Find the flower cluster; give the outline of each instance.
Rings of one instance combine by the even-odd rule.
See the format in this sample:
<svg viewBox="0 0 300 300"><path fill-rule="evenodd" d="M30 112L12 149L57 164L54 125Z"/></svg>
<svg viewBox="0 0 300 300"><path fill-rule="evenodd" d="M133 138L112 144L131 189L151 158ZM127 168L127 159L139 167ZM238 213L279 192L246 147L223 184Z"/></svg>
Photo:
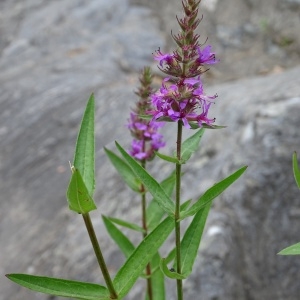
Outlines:
<svg viewBox="0 0 300 300"><path fill-rule="evenodd" d="M142 76L140 79L141 87L136 94L140 96L139 100L136 104L136 108L130 115L130 119L128 125L127 125L132 134L134 138L131 144L132 148L129 153L135 158L141 161L146 160L150 160L154 157L154 152L165 146L165 142L163 142L163 136L157 132L164 124L161 122L150 122L150 120L144 119L140 117L145 114L151 108L151 104L149 100L149 96L152 91L151 85L152 81L152 76L149 68L144 68Z"/></svg>
<svg viewBox="0 0 300 300"><path fill-rule="evenodd" d="M202 69L203 66L214 64L218 62L209 44L202 49L202 45L199 44L198 40L200 36L194 32L201 20L197 18L199 2L191 0L184 0L183 5L185 14L182 19L177 19L182 31L177 35L172 36L178 47L173 53L162 53L159 48L154 55L154 59L159 62L159 69L169 76L163 80L161 88L155 93L151 95L151 101L154 109L147 112L152 115L152 121L165 120L178 122L182 121L185 127L190 128L190 122L197 124L199 128L205 124L210 126L216 120L208 117L209 109L217 95L209 96L205 95L200 77L201 74L207 71Z"/></svg>

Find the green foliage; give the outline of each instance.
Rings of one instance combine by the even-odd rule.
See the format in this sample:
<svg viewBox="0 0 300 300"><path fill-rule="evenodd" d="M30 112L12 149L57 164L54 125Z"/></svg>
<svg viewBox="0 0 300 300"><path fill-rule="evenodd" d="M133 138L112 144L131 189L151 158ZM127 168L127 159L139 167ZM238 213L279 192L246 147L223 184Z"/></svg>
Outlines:
<svg viewBox="0 0 300 300"><path fill-rule="evenodd" d="M176 157L168 156L158 152L155 152L156 155L163 160L168 161L166 162L176 163L174 164L179 163L180 163L178 159Z"/></svg>
<svg viewBox="0 0 300 300"><path fill-rule="evenodd" d="M294 152L293 157L293 171L296 183L299 189L300 189L300 172L297 160L297 154L298 153Z"/></svg>
<svg viewBox="0 0 300 300"><path fill-rule="evenodd" d="M153 257L151 263L151 268L152 274L151 278L152 284L152 289L153 299L158 300L165 300L165 282L164 275L160 268L156 267L159 265L161 259L159 254L157 252Z"/></svg>
<svg viewBox="0 0 300 300"><path fill-rule="evenodd" d="M163 243L167 238L174 228L174 221L172 218L168 217L155 228L139 245L118 272L115 277L113 281L115 287L120 298L124 297L127 294L147 265Z"/></svg>
<svg viewBox="0 0 300 300"><path fill-rule="evenodd" d="M277 254L281 255L300 255L300 243L298 243L293 245L292 245L282 250Z"/></svg>
<svg viewBox="0 0 300 300"><path fill-rule="evenodd" d="M140 192L141 188L141 183L130 167L126 162L113 152L105 148L104 149L107 155L111 162L118 172L124 181L132 190L136 192Z"/></svg>
<svg viewBox="0 0 300 300"><path fill-rule="evenodd" d="M111 299L109 292L106 287L97 284L75 281L67 280L63 279L38 276L23 274L7 274L7 278L20 285L29 289L46 294L64 297L83 299L90 300L107 300Z"/></svg>
<svg viewBox="0 0 300 300"><path fill-rule="evenodd" d="M194 263L196 259L202 236L206 222L207 217L211 206L211 201L206 206L199 210L195 215L191 223L187 229L185 233L181 242L181 270L185 277L187 277L191 274ZM174 265L175 270L177 265ZM176 263L176 258L175 261Z"/></svg>
<svg viewBox="0 0 300 300"><path fill-rule="evenodd" d="M94 155L95 151L94 132L94 114L95 108L93 95L91 95L88 101L82 121L77 140L74 161L74 166L71 167L72 171L72 175L67 192L67 198L70 210L83 214L95 209L97 209L92 197L95 187L95 179L94 168L95 160Z"/></svg>
<svg viewBox="0 0 300 300"><path fill-rule="evenodd" d="M109 217L108 219L112 222L116 224L133 230L143 233L146 231L141 227L133 223L128 222L120 219L116 218Z"/></svg>
<svg viewBox="0 0 300 300"><path fill-rule="evenodd" d="M147 221L147 227L149 231L153 230L159 223L166 212L161 208L155 198L153 198L150 202L148 206L146 211ZM171 175L161 182L160 184L162 188L166 193L170 198L171 196L175 186L175 181L176 177L175 176L175 172L172 172Z"/></svg>
<svg viewBox="0 0 300 300"><path fill-rule="evenodd" d="M194 134L190 137L185 140L182 144L181 151L181 163L185 163L189 160L192 155L199 147L200 142L205 130L204 128L201 128Z"/></svg>
<svg viewBox="0 0 300 300"><path fill-rule="evenodd" d="M293 154L292 161L294 177L297 185L300 190L300 172L297 159L297 152L294 152ZM282 250L277 254L281 255L300 255L300 243L296 243L298 244L294 244Z"/></svg>
<svg viewBox="0 0 300 300"><path fill-rule="evenodd" d="M189 209L183 212L180 217L181 220L189 216L191 216L198 212L201 209L218 196L225 190L233 183L246 171L247 167L248 166L244 166L226 178L217 183L210 188L198 199L196 203L192 205Z"/></svg>
<svg viewBox="0 0 300 300"><path fill-rule="evenodd" d="M180 218L178 222L190 216L194 216L181 241L181 275L166 266L173 261L176 269L176 248L172 249L166 258L161 259L158 250L174 229L175 223L175 205L171 198L175 185L176 177L175 171L160 184L133 158L116 142L117 147L123 158L106 149L104 149L109 159L127 185L134 191L141 194L149 191L153 197L146 211L148 234L136 248L115 224L134 230L145 235L145 230L136 224L120 219L103 216L103 221L109 234L125 256L126 261L118 271L112 283L101 253L92 224L86 222L91 239L97 258L108 288L95 284L62 279L20 274L7 274L9 279L20 285L38 292L58 296L89 300L108 300L114 298L117 292L119 300L125 297L140 276L150 278L152 283L153 300L165 300L165 289L164 276L174 279L182 280L188 277L191 273L196 259L207 217L213 200L225 190L243 174L248 167L244 166L226 178L217 183L209 189L190 207L191 199L180 205L180 200L177 204L180 208ZM87 217L90 211L97 208L92 198L95 188L95 145L94 122L95 109L94 98L92 94L86 107L78 135L73 165L71 167L72 173L67 192L68 205L70 209ZM155 153L163 160L177 164L177 176L182 176L178 165L186 163L199 147L205 128L214 129L223 128L223 126L213 126L203 125L198 131L184 141L181 146L180 161L176 158L159 153ZM295 255L300 254L300 242L283 250L278 254L285 255ZM295 152L293 158L294 175L298 186L300 189L300 173ZM152 274L145 274L144 270L150 262ZM200 128L198 124L191 123L192 129ZM161 222L165 214L169 215ZM147 190L142 192L142 185Z"/></svg>
<svg viewBox="0 0 300 300"><path fill-rule="evenodd" d="M84 214L96 209L97 208L87 189L87 188L82 178L79 170L74 167L72 167L72 174L70 182L67 191L67 197L69 205L70 210L72 210L78 213Z"/></svg>
<svg viewBox="0 0 300 300"><path fill-rule="evenodd" d="M107 216L102 216L102 218L106 227L107 231L111 237L119 247L122 252L125 256L127 259L132 254L135 248L134 246L128 238L111 222L110 218L106 217Z"/></svg>
<svg viewBox="0 0 300 300"><path fill-rule="evenodd" d="M135 174L140 179L147 189L152 195L156 200L157 202L167 214L173 218L174 218L175 208L175 206L173 202L160 185L138 162L134 159L116 142L116 145L118 149L124 158L130 166Z"/></svg>
<svg viewBox="0 0 300 300"><path fill-rule="evenodd" d="M162 260L161 258L160 267L161 269L165 275L166 276L172 279L179 279L181 280L187 278L183 275L178 273L171 269L170 271L169 269L164 258Z"/></svg>
<svg viewBox="0 0 300 300"><path fill-rule="evenodd" d="M191 129L197 129L202 128L207 129L221 129L226 128L226 126L218 125L209 125L205 124L205 123L200 126L202 127L200 127L198 123L190 122L189 123L190 127L191 125Z"/></svg>
<svg viewBox="0 0 300 300"><path fill-rule="evenodd" d="M95 161L95 149L94 126L94 116L95 112L94 95L92 94L89 99L87 104L81 124L77 140L73 166L79 170L87 189L90 196L92 196L95 188L95 173L94 169Z"/></svg>

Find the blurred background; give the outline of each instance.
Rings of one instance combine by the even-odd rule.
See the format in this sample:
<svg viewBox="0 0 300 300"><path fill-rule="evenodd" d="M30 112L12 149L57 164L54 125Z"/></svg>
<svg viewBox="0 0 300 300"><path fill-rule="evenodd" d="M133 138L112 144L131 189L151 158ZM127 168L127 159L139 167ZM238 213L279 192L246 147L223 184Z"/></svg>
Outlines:
<svg viewBox="0 0 300 300"><path fill-rule="evenodd" d="M68 161L72 161L77 133L86 102L93 91L96 99L97 189L95 198L99 209L91 214L110 270L114 275L125 259L107 235L100 214L118 217L127 217L139 223L139 199L124 185L103 153L104 146L114 150L114 140L118 140L125 148L130 146L130 135L125 127L131 108L137 100L135 94L140 70L146 65L152 65L156 84L163 78L152 59L152 53L160 47L164 51L175 49L170 33L178 33L178 26L175 16L181 16L181 2L177 0L51 0L0 0L0 271L0 300L33 300L62 299L28 291L15 285L3 276L7 273L26 273L103 283L81 217L68 210L65 194L70 174ZM210 114L217 117L217 123L229 126L223 130L206 132L201 150L185 168L186 174L183 181L183 199L195 198L203 191L244 164L250 165L246 174L217 200L210 215L194 273L184 284L185 292L189 299L218 300L297 300L300 294L300 257L280 257L276 255L281 249L300 240L300 195L293 178L291 160L293 151L300 151L300 0L202 0L199 14L204 16L199 28L200 42L211 44L221 62L203 75L207 93L220 95ZM172 169L162 162L158 162L151 167L151 172L162 180ZM164 130L168 146L164 153L175 149L174 126L168 124ZM142 292L145 283L141 279L126 299L144 300ZM168 279L167 299L175 299L175 283ZM141 239L127 232L136 243Z"/></svg>

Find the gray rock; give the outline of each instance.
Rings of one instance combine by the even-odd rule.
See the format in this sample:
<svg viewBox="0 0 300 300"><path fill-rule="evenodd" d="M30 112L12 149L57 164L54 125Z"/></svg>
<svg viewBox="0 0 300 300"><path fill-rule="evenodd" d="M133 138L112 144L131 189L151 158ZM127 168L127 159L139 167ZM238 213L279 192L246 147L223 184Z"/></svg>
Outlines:
<svg viewBox="0 0 300 300"><path fill-rule="evenodd" d="M196 171L192 172L194 178L205 186L207 181L211 182L211 178L220 179L246 163L249 167L245 174L217 200L210 218L197 265L193 278L191 290L191 299L248 299L298 299L300 292L298 283L300 278L299 267L300 260L295 257L284 257L275 255L282 249L299 241L298 233L300 224L299 211L299 192L293 177L291 158L293 151L300 151L299 119L300 105L299 75L300 67L285 73L264 78L258 78L213 87L213 92L217 91L220 97L214 109L219 124L229 125L227 129L206 133L203 152L215 154ZM193 159L197 165L197 158Z"/></svg>
<svg viewBox="0 0 300 300"><path fill-rule="evenodd" d="M233 80L247 76L257 75L276 72L279 67L284 69L291 67L299 63L300 47L300 40L299 35L300 21L299 17L300 11L299 5L295 5L297 1L266 0L262 1L258 0L246 0L242 1L230 0L226 1L208 0L203 0L200 5L200 15L203 14L203 19L199 27L200 40L203 44L208 37L207 43L212 45L222 63L216 68L211 68L209 73L210 81L215 83L223 81ZM152 7L159 16L161 21L160 25L162 29L166 34L167 43L166 50L174 49L174 43L168 34L172 31L177 32L178 25L174 17L176 15L181 16L181 1L169 1L163 4L158 0L149 1L141 0L135 0L135 2L143 3Z"/></svg>
<svg viewBox="0 0 300 300"><path fill-rule="evenodd" d="M0 0L0 147L0 188L1 194L0 211L1 273L19 272L103 283L81 217L68 211L65 196L69 178L68 163L72 158L78 128L85 104L91 92L95 93L97 109L96 117L97 143L97 189L95 197L99 210L91 214L110 269L113 275L125 260L106 233L99 214L121 217L128 214L133 221L139 222L139 199L128 190L108 162L102 149L105 145L112 149L114 139L128 148L130 135L123 126L127 121L129 110L136 98L132 93L137 84L137 71L152 61L151 52L159 47L170 48L169 31L177 27L174 16L180 9L180 1L173 3L150 2L116 0L110 1L88 1ZM299 293L299 267L296 258L277 257L275 253L287 245L297 242L299 219L298 193L291 173L291 152L299 149L299 67L288 72L265 78L261 77L212 87L212 92L220 95L214 110L218 122L229 126L225 130L207 132L201 154L195 156L183 182L183 198L196 198L205 189L243 164L249 164L249 169L242 179L217 201L211 215L193 277L185 282L186 295L192 299L238 299L281 299L296 300ZM249 0L240 4L245 15L232 8L233 2L211 1L201 27L203 40L209 35L210 41L221 55L222 63L207 81L218 82L256 74L262 70L269 73L278 63L281 69L296 64L299 58L298 14L286 6L277 19L271 17L279 6ZM0 276L0 300L57 299L21 288ZM264 54L265 40L278 46L277 32L293 39L293 43L280 53ZM232 29L231 34L244 47L223 46L225 40L213 38L220 23ZM270 11L267 24L272 24L271 38L265 33L259 33L259 23L265 13ZM170 171L170 167L161 162L150 170L161 179ZM140 299L144 283L141 279L126 299ZM175 146L173 131L175 127L171 124L165 129L169 144ZM168 299L174 299L175 283L168 280ZM141 238L128 232L133 241L139 242ZM196 177L201 184L190 188ZM287 59L278 62L278 54ZM166 254L168 245L162 251Z"/></svg>

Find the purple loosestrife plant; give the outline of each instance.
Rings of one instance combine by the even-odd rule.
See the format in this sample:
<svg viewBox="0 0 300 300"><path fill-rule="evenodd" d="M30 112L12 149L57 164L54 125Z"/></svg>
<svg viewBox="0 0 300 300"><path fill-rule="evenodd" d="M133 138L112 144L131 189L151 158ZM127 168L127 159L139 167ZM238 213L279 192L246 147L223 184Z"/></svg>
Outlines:
<svg viewBox="0 0 300 300"><path fill-rule="evenodd" d="M24 274L7 274L8 278L18 284L35 291L62 297L91 300L124 299L140 276L147 278L146 300L166 300L165 289L165 276L177 281L177 300L183 300L183 288L182 283L192 272L200 244L201 238L212 201L241 176L246 170L246 165L215 184L200 196L193 203L189 200L181 203L181 166L187 162L198 148L205 128L220 128L213 124L215 120L209 116L209 110L216 97L205 95L201 78L202 74L208 70L204 67L218 62L210 45L203 46L199 42L199 36L195 31L201 21L198 17L198 8L200 1L192 0L183 0L184 17L177 18L181 32L172 36L178 47L171 53L164 54L158 49L153 58L158 61L159 69L167 75L158 91L153 93L151 86L152 76L149 68L145 68L140 79L141 86L137 93L140 98L130 116L128 127L134 138L129 153L116 142L116 146L122 157L105 148L106 154L127 185L142 196L142 227L124 220L103 216L103 220L108 232L125 256L125 261L112 279L105 261L88 212L97 209L93 198L95 183L94 157L95 151L94 115L95 111L93 94L89 100L82 121L77 140L74 159L71 169L71 177L67 192L67 198L70 210L82 215L106 286L92 283ZM176 155L168 156L157 151L166 144L158 131L162 125L161 121L177 122L177 141ZM176 165L175 171L160 183L146 171L146 162L152 159L155 154L164 160ZM175 246L164 259L160 257L159 249L175 228ZM122 226L142 233L143 239L138 245L134 245L116 225ZM195 133L182 142L182 128L197 129ZM192 218L181 239L180 222L188 217ZM146 200L147 192L154 197L147 205ZM175 186L175 202L171 198ZM300 173L297 168L297 177L300 183ZM143 117L147 113L148 119ZM173 263L172 268L167 265ZM122 198L115 201L124 201Z"/></svg>
<svg viewBox="0 0 300 300"><path fill-rule="evenodd" d="M206 70L204 66L214 64L218 62L215 57L210 45L204 47L199 42L200 36L195 32L201 20L198 17L198 8L201 1L189 0L184 0L182 3L185 15L181 18L176 18L181 29L180 33L172 36L178 47L171 53L163 54L159 48L153 58L159 62L158 68L168 76L162 82L161 88L155 93L151 95L152 103L155 109L148 112L152 116L152 122L163 120L173 121L178 123L177 138L177 149L176 178L175 223L176 249L176 271L178 275L177 282L177 292L179 300L183 299L182 277L181 279L182 272L181 246L180 225L180 204L181 181L182 137L182 127L191 128L190 123L195 123L200 129L204 124L209 126L213 124L216 119L208 117L209 109L217 95L211 96L207 96L204 92L201 76Z"/></svg>
<svg viewBox="0 0 300 300"><path fill-rule="evenodd" d="M146 170L146 161L152 160L155 154L154 152L165 146L165 142L163 142L163 136L157 132L165 123L151 122L148 120L140 117L145 114L151 107L151 103L149 98L152 91L152 76L150 67L145 67L140 78L140 87L136 93L139 97L139 99L134 110L130 114L130 120L128 124L128 127L131 133L134 138L131 144L132 148L129 152L131 156L140 161L142 167ZM146 190L144 184L141 184L141 193L142 221L143 235L144 239L148 233L147 218L146 207L147 209L146 196ZM149 300L153 300L153 296L151 274L151 264L149 263L146 268L147 282L147 295Z"/></svg>

